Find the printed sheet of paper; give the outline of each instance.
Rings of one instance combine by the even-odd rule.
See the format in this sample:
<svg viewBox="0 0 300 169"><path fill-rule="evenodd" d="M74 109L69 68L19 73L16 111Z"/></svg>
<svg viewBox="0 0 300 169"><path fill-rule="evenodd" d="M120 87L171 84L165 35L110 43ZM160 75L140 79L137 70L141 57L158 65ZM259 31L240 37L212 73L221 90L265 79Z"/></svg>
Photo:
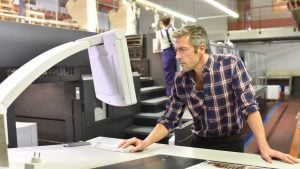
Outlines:
<svg viewBox="0 0 300 169"><path fill-rule="evenodd" d="M272 169L270 168L260 167L254 166L250 166L239 164L228 163L215 161L207 161L200 163L187 168L185 169Z"/></svg>

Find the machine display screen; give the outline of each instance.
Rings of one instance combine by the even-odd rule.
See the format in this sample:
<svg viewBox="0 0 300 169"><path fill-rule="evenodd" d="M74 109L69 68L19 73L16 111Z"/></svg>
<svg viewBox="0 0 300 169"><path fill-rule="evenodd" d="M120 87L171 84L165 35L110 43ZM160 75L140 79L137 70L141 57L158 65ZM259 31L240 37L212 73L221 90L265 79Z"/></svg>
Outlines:
<svg viewBox="0 0 300 169"><path fill-rule="evenodd" d="M119 163L105 166L101 167L93 168L94 169L122 169L126 168L135 169L275 169L273 168L268 168L264 167L252 166L240 164L222 162L191 158L174 156L168 155L155 155L148 157Z"/></svg>

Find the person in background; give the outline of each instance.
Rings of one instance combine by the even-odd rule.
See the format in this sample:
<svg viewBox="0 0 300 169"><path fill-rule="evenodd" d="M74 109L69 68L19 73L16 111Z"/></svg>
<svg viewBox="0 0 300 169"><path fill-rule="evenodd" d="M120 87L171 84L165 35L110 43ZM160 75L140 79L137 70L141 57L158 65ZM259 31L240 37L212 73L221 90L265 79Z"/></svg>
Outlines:
<svg viewBox="0 0 300 169"><path fill-rule="evenodd" d="M241 131L246 121L248 123L256 139L262 158L268 162L272 162L272 158L277 158L288 163L299 163L297 159L289 155L273 149L268 144L258 105L255 99L255 92L251 84L252 78L248 72L242 60L237 56L231 54L223 55L214 55L210 54L210 46L206 31L202 26L195 25L185 26L174 32L172 36L176 39L175 43L176 57L183 70L176 74L171 94L167 102L166 110L159 120L152 132L143 140L135 138L125 140L118 146L124 148L130 145L133 145L132 151L141 151L150 145L160 140L172 132L177 125L183 114L183 109L187 108L193 118L193 125L192 129L193 137L191 143L192 147L239 152L244 152L244 145Z"/></svg>
<svg viewBox="0 0 300 169"><path fill-rule="evenodd" d="M162 57L163 69L166 82L166 95L170 97L171 91L171 89L173 82L176 70L176 53L174 47L174 41L172 37L172 34L175 29L170 25L170 18L169 16L165 16L160 19L160 25L161 29L158 31L156 33L157 46L160 46L160 48L162 51Z"/></svg>
<svg viewBox="0 0 300 169"><path fill-rule="evenodd" d="M19 14L21 16L25 16L25 14L26 6L24 0L19 0L19 9L20 7Z"/></svg>

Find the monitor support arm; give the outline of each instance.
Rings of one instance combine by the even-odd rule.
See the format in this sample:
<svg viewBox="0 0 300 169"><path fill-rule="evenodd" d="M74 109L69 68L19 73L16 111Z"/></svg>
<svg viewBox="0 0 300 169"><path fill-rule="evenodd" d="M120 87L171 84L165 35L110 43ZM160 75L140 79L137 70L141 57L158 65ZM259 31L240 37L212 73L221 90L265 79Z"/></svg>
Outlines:
<svg viewBox="0 0 300 169"><path fill-rule="evenodd" d="M100 34L80 39L76 41L66 43L51 49L39 55L28 62L18 69L12 74L3 81L0 85L0 167L9 167L7 148L7 142L8 144L6 117L7 109L16 98L35 80L46 71L61 61L73 55L74 54L93 46L103 43L103 36L105 33Z"/></svg>

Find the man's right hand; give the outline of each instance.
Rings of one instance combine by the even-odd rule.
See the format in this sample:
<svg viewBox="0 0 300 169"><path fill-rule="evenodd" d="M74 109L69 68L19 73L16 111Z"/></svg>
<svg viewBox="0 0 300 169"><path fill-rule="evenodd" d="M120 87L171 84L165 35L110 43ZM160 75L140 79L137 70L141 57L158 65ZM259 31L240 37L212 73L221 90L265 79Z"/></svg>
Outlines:
<svg viewBox="0 0 300 169"><path fill-rule="evenodd" d="M146 145L143 140L141 140L135 137L128 139L121 142L118 147L121 148L125 148L131 145L132 146L134 147L130 150L133 152L137 152L142 151L146 148Z"/></svg>
<svg viewBox="0 0 300 169"><path fill-rule="evenodd" d="M134 147L130 148L132 152L134 152L143 151L145 148L158 141L165 137L168 133L168 131L164 125L159 123L158 123L151 132L144 140L140 140L140 139L134 137L123 141L123 142L120 143L118 147L121 148L125 148L129 146L133 146Z"/></svg>

